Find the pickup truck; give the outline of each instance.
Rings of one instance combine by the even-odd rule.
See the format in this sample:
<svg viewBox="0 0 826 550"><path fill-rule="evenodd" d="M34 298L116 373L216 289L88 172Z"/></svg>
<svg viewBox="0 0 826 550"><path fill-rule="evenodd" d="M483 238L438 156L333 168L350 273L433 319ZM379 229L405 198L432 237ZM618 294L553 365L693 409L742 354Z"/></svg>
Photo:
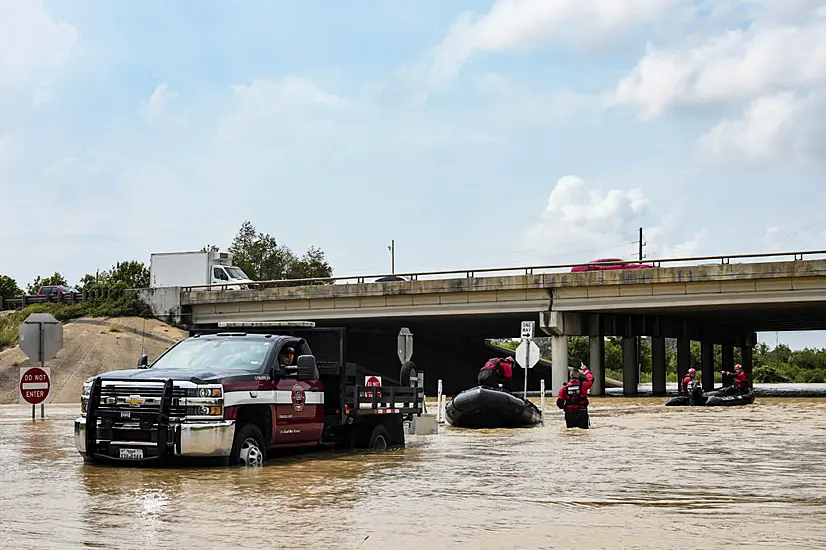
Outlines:
<svg viewBox="0 0 826 550"><path fill-rule="evenodd" d="M358 383L357 365L345 361L346 329L285 327L277 329L259 325L232 332L215 329L193 331L150 364L145 354L139 360L137 369L106 372L85 380L81 400L81 416L75 419L76 448L86 462L167 463L176 459L215 457L231 465L261 466L270 452L285 448L325 446L352 448L382 449L405 444L404 420L423 415L424 392L422 380L411 360L401 366L401 386L363 386Z"/></svg>

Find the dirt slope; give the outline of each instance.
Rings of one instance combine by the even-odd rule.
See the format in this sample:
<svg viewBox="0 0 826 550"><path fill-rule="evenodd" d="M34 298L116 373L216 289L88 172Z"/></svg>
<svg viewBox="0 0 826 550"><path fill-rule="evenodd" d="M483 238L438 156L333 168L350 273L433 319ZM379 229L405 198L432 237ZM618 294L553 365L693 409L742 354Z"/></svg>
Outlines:
<svg viewBox="0 0 826 550"><path fill-rule="evenodd" d="M46 362L46 366L51 368L53 403L79 403L83 381L90 376L106 371L134 368L141 354L145 352L152 361L170 346L188 334L157 320L125 317L116 319L80 318L64 324L64 345L53 360ZM18 403L19 367L34 366L24 353L16 347L0 351L0 404Z"/></svg>

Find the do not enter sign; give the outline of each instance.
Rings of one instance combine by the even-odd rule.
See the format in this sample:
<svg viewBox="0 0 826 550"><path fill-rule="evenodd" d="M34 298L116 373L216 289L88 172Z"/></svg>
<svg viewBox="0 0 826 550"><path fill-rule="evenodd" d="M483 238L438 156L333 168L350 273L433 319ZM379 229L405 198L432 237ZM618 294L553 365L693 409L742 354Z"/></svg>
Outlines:
<svg viewBox="0 0 826 550"><path fill-rule="evenodd" d="M365 386L372 387L381 387L381 377L377 376L369 375L365 377ZM368 398L372 398L372 392L366 390L365 395ZM377 397L381 397L380 391Z"/></svg>
<svg viewBox="0 0 826 550"><path fill-rule="evenodd" d="M50 368L33 367L27 368L20 368L20 403L35 405L45 403L50 395Z"/></svg>

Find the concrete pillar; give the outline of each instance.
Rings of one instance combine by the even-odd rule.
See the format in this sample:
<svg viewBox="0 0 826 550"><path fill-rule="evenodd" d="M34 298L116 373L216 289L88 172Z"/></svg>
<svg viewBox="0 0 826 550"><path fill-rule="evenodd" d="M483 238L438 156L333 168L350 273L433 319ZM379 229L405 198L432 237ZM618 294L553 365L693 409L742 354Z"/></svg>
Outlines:
<svg viewBox="0 0 826 550"><path fill-rule="evenodd" d="M742 360L741 364L746 375L748 379L750 387L754 388L753 387L753 348L749 346L741 347L741 354Z"/></svg>
<svg viewBox="0 0 826 550"><path fill-rule="evenodd" d="M677 352L677 366L678 382L684 379L687 374L691 364L691 340L687 338L679 338L677 344L678 348Z"/></svg>
<svg viewBox="0 0 826 550"><path fill-rule="evenodd" d="M639 375L637 360L637 337L623 337L622 343L623 347L623 395L638 395Z"/></svg>
<svg viewBox="0 0 826 550"><path fill-rule="evenodd" d="M733 372L734 362L734 346L730 344L723 344L721 347L721 370L731 372ZM727 386L732 383L731 376L723 375L722 385Z"/></svg>
<svg viewBox="0 0 826 550"><path fill-rule="evenodd" d="M666 395L666 345L665 338L660 336L656 336L651 338L652 352L652 387L653 395L658 396L662 396Z"/></svg>
<svg viewBox="0 0 826 550"><path fill-rule="evenodd" d="M713 342L707 341L701 341L701 358L702 380L702 387L704 391L714 390L714 346Z"/></svg>
<svg viewBox="0 0 826 550"><path fill-rule="evenodd" d="M596 396L604 395L605 381L604 359L605 355L605 341L603 336L591 336L589 339L590 346L589 367L595 379L592 387L589 393Z"/></svg>
<svg viewBox="0 0 826 550"><path fill-rule="evenodd" d="M553 394L557 394L559 390L568 380L568 338L564 335L553 335L551 339L552 368L551 387Z"/></svg>

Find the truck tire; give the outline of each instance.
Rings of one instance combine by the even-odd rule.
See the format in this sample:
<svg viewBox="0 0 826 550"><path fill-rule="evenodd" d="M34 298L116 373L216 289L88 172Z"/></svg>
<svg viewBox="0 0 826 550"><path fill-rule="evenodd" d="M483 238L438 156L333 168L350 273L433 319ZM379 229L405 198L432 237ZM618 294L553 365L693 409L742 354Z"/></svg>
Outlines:
<svg viewBox="0 0 826 550"><path fill-rule="evenodd" d="M263 436L259 428L255 424L249 423L243 425L236 429L229 461L230 465L241 465L255 467L261 467L266 460L266 447Z"/></svg>
<svg viewBox="0 0 826 550"><path fill-rule="evenodd" d="M386 450L391 445L388 431L383 424L377 424L373 429L368 442L367 448L371 450Z"/></svg>
<svg viewBox="0 0 826 550"><path fill-rule="evenodd" d="M418 373L416 364L412 361L407 361L402 365L400 373L400 385L404 387L410 387L410 380L416 378Z"/></svg>

